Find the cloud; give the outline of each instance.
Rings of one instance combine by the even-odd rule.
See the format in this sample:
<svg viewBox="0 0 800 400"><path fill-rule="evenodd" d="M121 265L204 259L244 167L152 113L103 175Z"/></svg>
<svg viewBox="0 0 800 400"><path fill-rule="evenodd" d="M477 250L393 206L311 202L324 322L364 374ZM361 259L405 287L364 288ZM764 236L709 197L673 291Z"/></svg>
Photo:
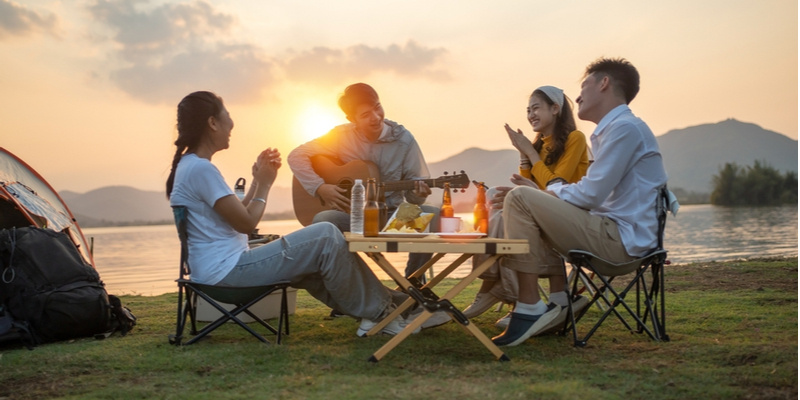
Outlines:
<svg viewBox="0 0 800 400"><path fill-rule="evenodd" d="M58 18L53 14L43 15L12 2L8 0L0 0L0 40L12 36L26 36L38 32L48 33L52 35L56 35L55 30L58 24Z"/></svg>
<svg viewBox="0 0 800 400"><path fill-rule="evenodd" d="M151 0L97 0L87 9L106 34L100 36L112 51L112 57L123 65L110 71L108 75L112 82L131 96L150 103L171 103L187 93L196 90L211 90L225 96L227 101L258 102L269 87L275 84L278 74L294 81L328 84L336 84L375 73L386 72L440 81L452 79L448 73L435 67L447 52L444 48L429 48L410 40L405 45L391 44L384 48L357 45L342 49L319 47L306 51L290 53L281 61L268 57L261 46L234 39L239 22L236 16L217 10L205 0L196 0L179 3L151 4Z"/></svg>
<svg viewBox="0 0 800 400"><path fill-rule="evenodd" d="M111 73L111 78L120 88L134 97L153 103L175 102L183 96L196 90L209 90L224 96L226 100L246 103L257 102L261 97L261 90L273 82L271 74L272 69L270 64L263 61L257 56L258 51L251 46L245 45L236 45L228 46L220 45L210 50L193 50L180 53L166 59L156 66L138 65L116 70Z"/></svg>
<svg viewBox="0 0 800 400"><path fill-rule="evenodd" d="M450 76L446 71L435 68L436 63L448 52L444 48L426 48L411 40L404 46L393 44L384 49L362 45L352 46L343 50L333 49L325 47L317 47L294 56L285 62L286 74L292 80L327 83L336 83L362 77L377 72L390 72L406 76L418 76L438 81L451 80Z"/></svg>
<svg viewBox="0 0 800 400"><path fill-rule="evenodd" d="M247 102L258 101L263 89L274 81L272 62L266 59L259 48L250 44L227 41L238 22L234 16L217 11L208 3L202 0L176 4L165 4L144 10L147 0L100 0L88 8L93 17L114 32L110 39L116 54L126 65L110 72L110 78L118 87L132 96L151 103L173 103L182 96L194 90L214 90L232 101Z"/></svg>

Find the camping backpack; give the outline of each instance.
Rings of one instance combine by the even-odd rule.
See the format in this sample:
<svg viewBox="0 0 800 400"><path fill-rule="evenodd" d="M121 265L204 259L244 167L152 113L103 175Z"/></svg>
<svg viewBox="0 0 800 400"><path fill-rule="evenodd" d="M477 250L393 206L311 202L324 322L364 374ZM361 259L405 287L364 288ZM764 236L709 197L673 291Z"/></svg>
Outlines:
<svg viewBox="0 0 800 400"><path fill-rule="evenodd" d="M0 298L6 312L29 328L33 335L34 344L89 336L104 337L119 329L123 335L135 324L135 316L121 304L118 298L108 295L95 269L84 260L70 238L66 233L34 227L0 229L0 256L2 263L0 274Z"/></svg>

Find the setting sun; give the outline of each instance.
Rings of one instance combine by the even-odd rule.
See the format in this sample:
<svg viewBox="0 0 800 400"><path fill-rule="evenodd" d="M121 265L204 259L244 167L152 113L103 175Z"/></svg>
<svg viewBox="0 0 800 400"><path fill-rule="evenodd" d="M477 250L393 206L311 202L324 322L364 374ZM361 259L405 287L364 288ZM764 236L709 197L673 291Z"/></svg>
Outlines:
<svg viewBox="0 0 800 400"><path fill-rule="evenodd" d="M315 104L311 104L304 107L296 121L297 132L299 132L303 142L311 140L323 135L329 131L334 127L341 124L346 123L345 117L340 116L341 112Z"/></svg>

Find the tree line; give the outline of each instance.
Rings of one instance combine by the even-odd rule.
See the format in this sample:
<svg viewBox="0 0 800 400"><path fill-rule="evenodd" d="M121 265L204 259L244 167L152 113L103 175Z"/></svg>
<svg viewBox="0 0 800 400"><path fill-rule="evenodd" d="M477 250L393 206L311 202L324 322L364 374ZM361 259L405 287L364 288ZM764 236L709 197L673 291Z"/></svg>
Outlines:
<svg viewBox="0 0 800 400"><path fill-rule="evenodd" d="M789 171L782 175L779 171L764 162L755 161L754 165L742 167L734 163L726 163L712 179L714 187L710 197L711 204L726 206L760 206L790 204L797 204L798 184L797 173Z"/></svg>

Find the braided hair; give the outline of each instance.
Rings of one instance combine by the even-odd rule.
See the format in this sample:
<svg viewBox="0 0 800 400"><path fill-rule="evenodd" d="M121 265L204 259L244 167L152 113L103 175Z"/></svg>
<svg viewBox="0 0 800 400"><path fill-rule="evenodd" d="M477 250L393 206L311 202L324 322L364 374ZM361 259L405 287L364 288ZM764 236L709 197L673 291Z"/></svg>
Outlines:
<svg viewBox="0 0 800 400"><path fill-rule="evenodd" d="M167 198L169 199L174 185L175 173L177 166L185 152L190 149L195 149L200 143L206 132L207 123L210 116L218 116L223 107L222 99L213 93L205 91L198 91L190 94L182 99L177 108L177 126L178 136L174 143L176 147L176 151L173 158L170 174L166 182L166 190Z"/></svg>

